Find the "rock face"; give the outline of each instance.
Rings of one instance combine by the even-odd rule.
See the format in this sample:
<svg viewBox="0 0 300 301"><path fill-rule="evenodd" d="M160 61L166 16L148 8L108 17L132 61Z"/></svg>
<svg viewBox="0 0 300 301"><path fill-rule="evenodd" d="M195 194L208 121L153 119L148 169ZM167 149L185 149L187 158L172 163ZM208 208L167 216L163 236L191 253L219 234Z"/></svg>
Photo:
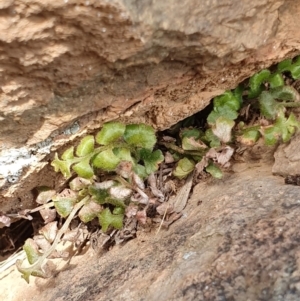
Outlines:
<svg viewBox="0 0 300 301"><path fill-rule="evenodd" d="M36 300L50 301L55 300L111 300L125 301L130 300L148 301L157 300L203 300L207 301L224 300L241 301L250 300L273 301L295 301L300 299L300 253L298 225L300 221L299 186L283 185L283 178L272 176L270 166L261 165L258 169L251 165L242 172L230 175L225 180L203 183L196 186L182 218L171 226L169 230L162 230L156 237L148 234L149 241L136 239L119 248L114 248L101 257L89 257L88 253L56 277L48 280L33 280L30 286L17 275L12 273L1 280L2 295L7 301ZM11 281L19 289L14 295L10 294Z"/></svg>
<svg viewBox="0 0 300 301"><path fill-rule="evenodd" d="M81 1L73 0L49 1L8 0L1 3L1 87L1 149L33 145L58 134L64 127L77 120L82 130L85 125L81 118L93 112L88 121L96 119L94 126L99 126L103 120L122 117L127 120L142 120L159 128L165 128L202 109L213 96L231 87L260 68L293 53L295 42L299 40L299 34L292 15L297 16L297 7L292 9L293 1L277 0L231 1L227 0L199 3L193 0L175 1L145 1L141 4L135 1L125 0L104 1L100 0Z"/></svg>
<svg viewBox="0 0 300 301"><path fill-rule="evenodd" d="M61 151L88 132L93 132L106 121L117 119L127 122L145 122L159 129L164 129L203 109L213 97L231 88L261 69L282 60L299 54L300 37L299 22L300 6L294 0L222 0L218 1L174 0L109 0L42 0L2 0L0 4L0 75L1 79L0 102L0 212L14 212L35 206L33 188L43 185L58 187L62 181L48 164L55 151ZM65 300L102 300L264 300L300 300L299 232L295 226L299 224L299 187L284 185L282 178L271 176L271 167L248 169L217 183L203 183L196 187L183 217L168 230L147 241L133 240L119 249L115 248L100 258L83 257L76 267L43 282L36 281L31 294L15 280L14 285L19 289L21 301L27 293L28 300ZM288 146L282 146L276 153L277 162L273 170L277 174L297 173L299 160L295 153L298 149L299 136ZM17 301L17 295L3 281L1 294L7 300Z"/></svg>
<svg viewBox="0 0 300 301"><path fill-rule="evenodd" d="M283 176L294 175L292 176L299 175L300 173L300 156L299 152L300 144L300 135L298 134L293 138L289 144L285 145L286 144L279 145L279 146L274 155L275 159L275 162L273 166L272 171L275 175L276 174Z"/></svg>
<svg viewBox="0 0 300 301"><path fill-rule="evenodd" d="M1 79L0 102L1 109L0 122L0 186L2 190L1 208L4 212L32 206L33 197L31 191L37 185L56 185L52 170L47 169L48 154L87 132L100 127L103 122L117 118L129 122L145 122L159 129L164 129L204 108L212 97L230 88L259 70L283 59L298 54L300 36L298 25L299 6L293 0L239 0L205 1L200 4L194 0L143 1L121 0L108 1L102 0L81 1L77 0L46 1L24 0L5 0L0 3L1 15L0 75Z"/></svg>
<svg viewBox="0 0 300 301"><path fill-rule="evenodd" d="M1 2L1 42L0 145L0 160L1 168L0 183L4 196L10 203L2 201L4 211L14 208L20 203L28 207L32 202L31 190L39 175L37 184L54 183L49 172L43 172L50 175L44 177L39 174L46 164L42 161L48 153L73 140L87 131L100 127L103 122L118 118L128 122L146 122L161 130L204 108L212 97L235 85L258 70L287 56L295 55L300 35L297 26L297 5L292 1L231 1L205 2L200 5L194 0L174 1L145 1L141 4L131 0L98 1L79 1L67 0L61 1L7 0Z"/></svg>

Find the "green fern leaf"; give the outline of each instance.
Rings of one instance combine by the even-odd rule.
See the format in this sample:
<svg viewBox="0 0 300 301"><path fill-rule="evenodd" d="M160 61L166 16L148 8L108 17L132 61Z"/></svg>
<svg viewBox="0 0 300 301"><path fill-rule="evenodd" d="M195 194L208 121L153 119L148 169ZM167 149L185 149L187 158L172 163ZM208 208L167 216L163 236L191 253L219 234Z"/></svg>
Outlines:
<svg viewBox="0 0 300 301"><path fill-rule="evenodd" d="M132 125L127 125L126 128L124 135L124 140L130 145L134 147L141 148L151 149L152 150L156 142L156 138L154 129L151 126L143 124L130 124Z"/></svg>
<svg viewBox="0 0 300 301"><path fill-rule="evenodd" d="M125 125L119 122L110 122L104 124L102 129L97 133L96 138L96 142L101 145L108 145L112 143L116 142L121 139L125 131Z"/></svg>
<svg viewBox="0 0 300 301"><path fill-rule="evenodd" d="M250 88L248 96L250 98L254 98L258 96L262 91L263 90L263 86L262 84L267 81L271 73L268 69L264 69L259 72L255 74L250 78L249 83L249 88Z"/></svg>
<svg viewBox="0 0 300 301"><path fill-rule="evenodd" d="M90 135L88 135L82 139L77 147L76 151L76 155L80 157L85 156L92 153L94 150L94 145L95 141L94 140L94 136Z"/></svg>

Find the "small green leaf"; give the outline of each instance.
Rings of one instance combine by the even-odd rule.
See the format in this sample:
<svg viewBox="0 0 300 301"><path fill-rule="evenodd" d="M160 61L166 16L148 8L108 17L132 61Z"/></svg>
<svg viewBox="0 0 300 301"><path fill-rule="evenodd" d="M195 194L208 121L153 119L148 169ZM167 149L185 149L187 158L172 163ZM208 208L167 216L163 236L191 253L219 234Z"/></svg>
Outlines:
<svg viewBox="0 0 300 301"><path fill-rule="evenodd" d="M150 149L152 150L156 142L156 138L154 129L151 126L143 124L129 124L131 125L127 125L125 131L124 135L124 139L128 144L133 146L136 147Z"/></svg>
<svg viewBox="0 0 300 301"><path fill-rule="evenodd" d="M287 59L278 64L277 68L279 72L285 72L289 71L294 79L296 79L300 78L300 63L299 56L293 64L291 59Z"/></svg>
<svg viewBox="0 0 300 301"><path fill-rule="evenodd" d="M195 165L194 161L191 160L185 157L184 158L179 160L175 169L173 172L173 175L180 179L183 179L187 177L194 169Z"/></svg>
<svg viewBox="0 0 300 301"><path fill-rule="evenodd" d="M34 264L40 257L42 255L38 250L38 248L34 240L30 238L28 238L25 242L24 247L23 245L23 250L25 251L28 261L30 264Z"/></svg>
<svg viewBox="0 0 300 301"><path fill-rule="evenodd" d="M270 126L262 130L262 134L264 138L265 144L269 146L275 145L277 143L281 136L281 131L279 127L272 125L274 126Z"/></svg>
<svg viewBox="0 0 300 301"><path fill-rule="evenodd" d="M18 259L16 262L16 266L18 270L22 275L21 277L29 284L29 279L31 275L34 276L44 278L48 278L48 277L45 272L46 271L43 271L41 264L36 265L27 267L22 267L23 260Z"/></svg>
<svg viewBox="0 0 300 301"><path fill-rule="evenodd" d="M238 113L228 106L226 105L222 107L217 108L220 115L220 117L225 117L229 119L234 120L238 117Z"/></svg>
<svg viewBox="0 0 300 301"><path fill-rule="evenodd" d="M181 139L182 139L186 137L188 137L186 138L192 137L196 139L199 139L202 133L199 129L194 128L190 129L191 128L185 128L180 131L180 135Z"/></svg>
<svg viewBox="0 0 300 301"><path fill-rule="evenodd" d="M240 105L241 105L239 98L238 100L231 91L225 91L222 95L215 97L213 101L215 109L216 108L220 113L219 108L222 107L226 106L230 108L234 111L236 111L240 109Z"/></svg>
<svg viewBox="0 0 300 301"><path fill-rule="evenodd" d="M291 114L288 119L286 119L282 110L279 113L279 115L274 125L281 133L281 136L284 143L289 141L297 129L299 129L299 125L300 125L296 118L294 114L291 113Z"/></svg>
<svg viewBox="0 0 300 301"><path fill-rule="evenodd" d="M244 89L243 85L239 85L238 87L233 90L233 94L235 98L239 101L240 105L239 108L240 108L243 102L243 95Z"/></svg>
<svg viewBox="0 0 300 301"><path fill-rule="evenodd" d="M292 113L291 113L286 122L286 126L287 126L290 133L294 134L296 130L300 128L300 123L297 119L295 115Z"/></svg>
<svg viewBox="0 0 300 301"><path fill-rule="evenodd" d="M209 143L210 147L217 147L221 145L220 140L213 132L212 129L207 129L205 133L205 137Z"/></svg>
<svg viewBox="0 0 300 301"><path fill-rule="evenodd" d="M115 148L114 147L113 152L116 156L117 157L122 161L128 161L134 163L134 161L131 155L130 149L128 148L123 147L121 148Z"/></svg>
<svg viewBox="0 0 300 301"><path fill-rule="evenodd" d="M114 153L112 149L108 149L99 153L94 157L92 161L94 166L98 168L100 168L105 171L114 171L118 165L121 161Z"/></svg>
<svg viewBox="0 0 300 301"><path fill-rule="evenodd" d="M74 157L74 148L73 146L69 148L62 154L62 159L64 160L73 159Z"/></svg>
<svg viewBox="0 0 300 301"><path fill-rule="evenodd" d="M193 137L184 137L182 140L182 148L185 150L199 150L199 151L207 148L207 145L203 142L200 140L195 140L195 138Z"/></svg>
<svg viewBox="0 0 300 301"><path fill-rule="evenodd" d="M283 61L278 64L277 67L278 72L280 72L289 71L289 70L291 66L291 59L287 59Z"/></svg>
<svg viewBox="0 0 300 301"><path fill-rule="evenodd" d="M231 139L231 131L235 124L235 122L225 117L220 117L216 120L216 124L213 126L212 130L213 134L219 138L220 140L221 141L225 143L229 142Z"/></svg>
<svg viewBox="0 0 300 301"><path fill-rule="evenodd" d="M54 205L58 214L63 217L65 218L66 217L70 214L73 208L77 201L77 198L75 193L70 190L67 189L62 192L63 193L57 194L54 198L53 196ZM64 192L68 190L69 196L66 195L68 194Z"/></svg>
<svg viewBox="0 0 300 301"><path fill-rule="evenodd" d="M223 176L223 174L219 167L218 167L214 164L210 163L212 164L210 164L206 167L206 171L212 175L213 177L217 179L221 179Z"/></svg>
<svg viewBox="0 0 300 301"><path fill-rule="evenodd" d="M144 148L139 151L141 160L143 160L146 170L146 172L148 175L158 170L159 164L164 161L164 157L161 151L162 150L156 150L152 152L148 149Z"/></svg>
<svg viewBox="0 0 300 301"><path fill-rule="evenodd" d="M252 126L252 128L244 130L243 134L239 137L238 138L239 142L240 142L245 145L251 146L255 144L258 140L260 137L259 127L253 128Z"/></svg>
<svg viewBox="0 0 300 301"><path fill-rule="evenodd" d="M219 107L213 111L209 114L207 120L208 124L212 125L216 123L216 120L220 117L225 117L229 119L234 120L238 117L238 113L230 107L226 105Z"/></svg>
<svg viewBox="0 0 300 301"><path fill-rule="evenodd" d="M207 120L207 121L209 125L213 125L220 116L221 118L221 114L215 110L214 110L208 115Z"/></svg>
<svg viewBox="0 0 300 301"><path fill-rule="evenodd" d="M293 87L289 86L282 86L280 87L274 88L269 91L270 94L276 99L290 101L296 101L298 97L298 93Z"/></svg>
<svg viewBox="0 0 300 301"><path fill-rule="evenodd" d="M99 218L99 222L102 228L102 231L105 232L107 231L109 226L111 226L117 229L121 229L123 226L123 219L124 215L122 214L112 214L108 207L107 209L106 207L98 216Z"/></svg>
<svg viewBox="0 0 300 301"><path fill-rule="evenodd" d="M96 142L101 145L107 145L115 142L119 140L123 135L125 131L125 125L119 122L110 122L104 124L102 130L97 133L96 138Z"/></svg>
<svg viewBox="0 0 300 301"><path fill-rule="evenodd" d="M293 79L295 80L300 78L300 65L293 65L290 69L291 74Z"/></svg>
<svg viewBox="0 0 300 301"><path fill-rule="evenodd" d="M106 203L113 205L117 207L123 208L125 209L126 207L123 201L115 198L110 198L110 197L106 199Z"/></svg>
<svg viewBox="0 0 300 301"><path fill-rule="evenodd" d="M134 173L135 173L140 177L143 179L145 179L148 175L146 171L146 170L145 166L144 166L140 164L135 164L133 167L133 169Z"/></svg>
<svg viewBox="0 0 300 301"><path fill-rule="evenodd" d="M259 72L255 74L250 78L249 83L250 90L248 96L250 98L254 98L258 96L262 91L263 90L263 86L262 84L267 81L271 73L270 72L268 69L264 69Z"/></svg>
<svg viewBox="0 0 300 301"><path fill-rule="evenodd" d="M282 140L284 143L288 142L291 138L293 134L294 133L289 132L287 128L286 128L282 131L281 136L282 136Z"/></svg>
<svg viewBox="0 0 300 301"><path fill-rule="evenodd" d="M71 173L70 168L74 161L72 159L68 159L65 161L60 160L57 153L55 153L55 157L53 161L51 162L51 166L53 166L55 171L57 172L61 172L65 178L67 178L71 177Z"/></svg>
<svg viewBox="0 0 300 301"><path fill-rule="evenodd" d="M180 132L180 136L182 140L182 148L185 150L202 150L208 147L207 146L204 142L203 143L200 139L200 136L203 136L203 132L197 129L184 129Z"/></svg>
<svg viewBox="0 0 300 301"><path fill-rule="evenodd" d="M94 140L94 136L90 135L88 135L82 139L77 147L76 151L76 155L80 157L85 156L92 153L94 150L94 146L95 142Z"/></svg>
<svg viewBox="0 0 300 301"><path fill-rule="evenodd" d="M265 144L268 145L274 145L278 142L281 137L284 143L285 142L289 141L292 135L295 130L296 129L292 126L289 129L288 121L285 117L283 110L282 109L278 111L278 116L274 124L274 125L266 127L261 130L263 137L264 135ZM295 121L297 125L297 120L294 119L294 118L293 114L291 118L291 124L293 124L293 126Z"/></svg>
<svg viewBox="0 0 300 301"><path fill-rule="evenodd" d="M274 88L279 87L284 85L284 80L281 74L279 73L274 73L276 74L272 74L269 78L270 88Z"/></svg>
<svg viewBox="0 0 300 301"><path fill-rule="evenodd" d="M82 222L87 223L91 221L96 217L97 217L99 213L103 210L103 207L97 203L92 200L91 200L81 208L78 214L78 216Z"/></svg>
<svg viewBox="0 0 300 301"><path fill-rule="evenodd" d="M122 216L125 212L124 208L122 207L115 207L113 211L113 214L117 215L122 214Z"/></svg>
<svg viewBox="0 0 300 301"><path fill-rule="evenodd" d="M70 181L69 186L71 190L75 191L79 191L89 186L92 182L91 180L88 180L84 178L78 177L77 177Z"/></svg>
<svg viewBox="0 0 300 301"><path fill-rule="evenodd" d="M300 56L298 56L294 62L292 68L291 67L291 72L293 79L299 79L300 77Z"/></svg>
<svg viewBox="0 0 300 301"><path fill-rule="evenodd" d="M87 179L91 179L89 178L93 177L94 173L93 169L90 165L90 159L91 158L87 157L85 158L79 162L72 166L72 169L81 177Z"/></svg>
<svg viewBox="0 0 300 301"><path fill-rule="evenodd" d="M107 203L107 200L110 196L107 190L105 189L101 189L97 188L94 186L90 186L88 189L90 194L93 196L94 201L95 201L100 204L104 204Z"/></svg>
<svg viewBox="0 0 300 301"><path fill-rule="evenodd" d="M241 130L245 129L246 126L244 121L240 121L237 125L237 129Z"/></svg>
<svg viewBox="0 0 300 301"><path fill-rule="evenodd" d="M267 91L263 91L260 96L259 99L260 110L261 114L267 118L268 119L275 119L277 114L278 106L279 108L279 103L276 101L275 101L273 96Z"/></svg>

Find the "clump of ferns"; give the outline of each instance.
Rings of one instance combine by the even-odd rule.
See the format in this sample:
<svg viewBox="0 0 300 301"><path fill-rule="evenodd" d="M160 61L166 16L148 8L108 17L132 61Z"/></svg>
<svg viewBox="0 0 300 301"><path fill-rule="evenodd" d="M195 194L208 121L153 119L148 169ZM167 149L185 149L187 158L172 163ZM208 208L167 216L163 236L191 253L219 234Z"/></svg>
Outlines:
<svg viewBox="0 0 300 301"><path fill-rule="evenodd" d="M95 137L91 135L84 137L75 150L73 146L66 150L62 155L60 159L57 154L51 164L57 172L61 172L68 180L74 173L78 176L70 181L69 188L65 189L59 194L52 190L41 191L36 201L41 204L40 213L47 223L40 231L41 235L38 239L28 239L23 247L27 256L28 264L24 266L22 261L17 261L17 267L25 280L29 282L30 275L44 278L49 276L46 259L55 252L58 244L66 233L71 222L77 214L84 224L97 218L104 233L110 228L122 229L125 211L129 203L140 204L147 204L149 198L144 192L144 179L157 170L164 157L160 150L153 150L156 143L156 136L153 128L144 124L137 124L125 125L119 122L105 123ZM111 175L110 179L102 182L97 181L97 170L105 171ZM55 219L56 211L61 217L66 219L62 227L58 229L56 220L49 220L49 216L53 216L53 210Z"/></svg>
<svg viewBox="0 0 300 301"><path fill-rule="evenodd" d="M208 117L208 123L210 127L207 134L211 135L210 140L210 146L219 146L223 143L229 143L233 141L233 138L245 145L252 145L256 143L261 136L264 140L266 145L271 146L281 141L288 142L299 127L299 123L294 114L286 109L300 106L300 101L298 92L291 86L273 84L270 76L268 84L268 89L262 91L257 95L252 88L255 84L257 87L266 87L266 79L262 85L263 78L262 76L265 72L268 74L270 70L264 70L250 78L250 89L246 93L246 101L256 96L255 102L252 102L252 106L257 108L261 117L265 120L264 125L260 124L252 124L248 126L242 121L235 123L239 115L239 111L244 101L242 95L243 90L239 87L233 91L227 91L222 95L214 99L214 110Z"/></svg>
<svg viewBox="0 0 300 301"><path fill-rule="evenodd" d="M291 112L290 108L295 108L300 106L299 93L291 86L285 84L285 77L290 76L292 80L296 80L300 78L300 56L293 60L288 59L278 64L273 72L267 69L265 69L252 76L246 84L239 85L235 90L227 91L213 99L213 109L207 117L207 125L205 130L190 127L181 129L179 135L180 139L180 148L176 143L162 142L166 147L172 150L172 154L179 160L173 174L180 178L184 178L196 169L200 173L204 170L216 178L223 178L222 168L227 166L231 157L234 153L235 143L238 142L246 146L253 146L261 137L267 146L271 146L281 141L285 143L289 141L294 133L300 128L300 124L295 115ZM252 124L248 125L240 118L240 110L244 105L249 105L254 109L256 108L264 122L257 121Z"/></svg>
<svg viewBox="0 0 300 301"><path fill-rule="evenodd" d="M140 204L147 204L149 198L144 192L144 179L157 170L160 163L164 160L171 163L176 162L176 166L172 174L182 180L195 171L199 173L204 170L215 178L223 178L222 168L227 166L234 152L235 142L239 142L247 146L254 145L260 138L264 139L266 145L273 145L281 141L287 142L300 127L299 122L289 108L300 107L299 94L294 88L285 84L284 76L291 76L292 80L300 79L300 57L294 60L288 59L278 64L274 72L264 69L250 78L248 84L238 86L235 90L227 91L213 99L213 109L208 116L206 128L185 127L180 130L179 141L173 140L159 142L171 152L164 157L160 149L153 150L156 143L156 136L153 128L143 124L137 124L125 125L119 122L106 123L96 136L90 135L83 138L76 149L72 146L62 154L61 159L56 154L52 164L56 171L62 173L66 178L70 178L74 172L78 176L69 182L69 188L57 193L53 190L47 190L40 193L36 201L41 204L40 212L47 224L40 231L41 235L36 240L28 239L23 247L27 255L28 263L25 267L22 261L17 261L17 268L28 283L30 276L47 277L48 273L46 259L55 252L58 244L65 235L71 222L77 214L84 224L97 218L103 232L111 228L121 229L127 206L131 203ZM247 103L256 108L265 120L263 124L258 122L248 125L239 119L241 107ZM97 176L98 170L109 173L111 177L107 181L99 182ZM56 212L67 220L59 230L55 220Z"/></svg>

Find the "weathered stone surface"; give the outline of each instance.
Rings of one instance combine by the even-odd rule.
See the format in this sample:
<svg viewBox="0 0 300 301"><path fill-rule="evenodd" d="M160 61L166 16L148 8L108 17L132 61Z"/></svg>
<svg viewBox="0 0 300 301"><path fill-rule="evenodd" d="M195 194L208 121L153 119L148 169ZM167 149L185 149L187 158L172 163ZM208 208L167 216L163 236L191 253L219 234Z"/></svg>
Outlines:
<svg viewBox="0 0 300 301"><path fill-rule="evenodd" d="M283 176L300 174L300 151L299 153L300 145L300 136L299 134L293 138L288 144L284 144L280 145L274 155L275 159L275 162L273 166L272 171L275 175L276 174Z"/></svg>
<svg viewBox="0 0 300 301"><path fill-rule="evenodd" d="M103 122L117 118L129 122L146 122L160 129L166 128L180 120L204 108L212 97L230 88L262 68L299 53L300 33L298 29L298 17L300 9L296 2L291 0L263 0L243 1L237 0L205 1L199 5L198 1L190 0L147 1L139 2L127 0L102 1L96 0L82 1L68 0L62 1L9 0L1 2L0 73L1 80L0 103L0 164L1 210L5 212L34 206L32 189L38 185L56 185L58 181L46 164L51 157L49 153L68 143L72 143L77 137L100 126Z"/></svg>
<svg viewBox="0 0 300 301"><path fill-rule="evenodd" d="M38 1L34 0L2 0L0 4L0 76L1 80L0 101L0 210L4 212L34 207L33 187L44 185L58 187L61 182L48 163L54 151L71 144L84 134L100 127L103 122L114 119L130 122L145 122L161 130L204 108L213 97L232 87L257 71L281 60L299 54L299 20L300 8L296 0L236 0L204 1L186 0L179 1L85 0ZM156 237L149 235L147 241L135 239L119 249L115 248L100 258L88 257L88 253L77 260L77 264L49 281L36 280L29 286L14 272L1 279L0 295L11 301L27 300L242 300L300 300L299 233L299 187L284 185L282 178L272 176L270 168L248 169L245 162L240 172L216 183L203 183L197 186L182 219ZM287 146L281 146L275 156L276 160L273 172L283 175L298 173L298 152L299 136Z"/></svg>
<svg viewBox="0 0 300 301"><path fill-rule="evenodd" d="M300 250L298 225L300 221L299 193L300 187L284 185L282 178L271 175L270 167L263 165L258 169L250 166L242 172L229 175L225 180L199 184L195 189L182 218L167 230L161 231L158 236L148 235L149 241L133 240L122 247L113 249L100 258L88 257L88 253L78 260L76 266L72 265L68 269L52 279L44 281L37 280L28 285L13 272L1 280L1 288L8 301L35 300L133 300L204 300L209 301L222 300L243 301L247 300L276 301L295 301L300 299L300 267L299 258ZM18 288L15 295L10 294L8 286L12 279Z"/></svg>
<svg viewBox="0 0 300 301"><path fill-rule="evenodd" d="M124 113L131 118L140 117L159 128L164 128L203 108L211 97L253 73L257 68L268 65L293 51L292 42L299 38L293 23L283 23L287 9L291 7L292 1L230 1L226 0L215 2L207 1L198 6L198 1L145 1L141 4L127 0L103 1L50 1L18 0L2 2L1 33L1 61L2 79L0 103L2 112L0 137L2 149L34 144L42 141L70 122L92 112L99 112L103 119L117 118ZM129 109L136 104L135 110ZM107 108L109 112L100 111Z"/></svg>

